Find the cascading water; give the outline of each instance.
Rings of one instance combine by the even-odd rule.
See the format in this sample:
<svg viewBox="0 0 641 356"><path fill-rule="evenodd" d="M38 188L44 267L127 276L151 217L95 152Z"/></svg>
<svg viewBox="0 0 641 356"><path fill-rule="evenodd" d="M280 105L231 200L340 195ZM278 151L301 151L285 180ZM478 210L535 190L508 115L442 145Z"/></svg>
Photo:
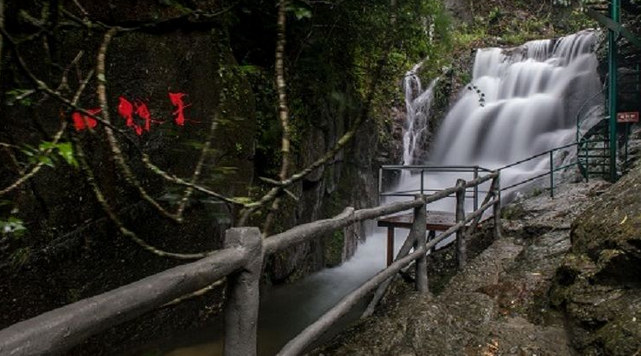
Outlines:
<svg viewBox="0 0 641 356"><path fill-rule="evenodd" d="M477 50L472 82L448 113L439 130L431 156L431 162L440 165L478 165L492 170L574 141L576 130L576 117L582 106L597 107L603 103L602 95L594 95L601 91L601 84L597 71L598 62L594 50L597 35L592 31L584 31L573 35L554 40L541 40L529 42L522 46L510 49L491 48ZM545 172L549 167L549 157L545 156L502 172L502 186ZM432 189L454 186L453 176L447 177L430 175L426 180ZM420 176L401 176L400 190L418 189ZM598 110L584 110L589 113L598 113Z"/></svg>
<svg viewBox="0 0 641 356"><path fill-rule="evenodd" d="M428 121L430 115L434 91L438 78L432 81L426 90L423 90L421 80L417 73L423 63L419 63L410 71L406 73L404 80L404 87L406 108L407 116L403 134L403 165L410 165L419 163L426 158L426 144L429 138Z"/></svg>

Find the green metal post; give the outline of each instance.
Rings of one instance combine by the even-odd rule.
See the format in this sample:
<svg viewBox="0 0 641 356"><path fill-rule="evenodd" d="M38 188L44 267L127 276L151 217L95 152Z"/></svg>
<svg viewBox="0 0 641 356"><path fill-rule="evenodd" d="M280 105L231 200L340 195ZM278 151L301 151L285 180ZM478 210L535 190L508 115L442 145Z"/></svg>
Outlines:
<svg viewBox="0 0 641 356"><path fill-rule="evenodd" d="M610 168L610 179L613 183L617 178L617 105L617 93L618 83L617 62L617 45L616 41L619 34L610 28L608 35L609 50L608 52L609 70L609 118ZM610 16L613 22L618 24L620 20L620 0L612 0L610 7Z"/></svg>
<svg viewBox="0 0 641 356"><path fill-rule="evenodd" d="M553 199L554 197L554 160L553 151L550 151L549 155L550 155L550 195Z"/></svg>

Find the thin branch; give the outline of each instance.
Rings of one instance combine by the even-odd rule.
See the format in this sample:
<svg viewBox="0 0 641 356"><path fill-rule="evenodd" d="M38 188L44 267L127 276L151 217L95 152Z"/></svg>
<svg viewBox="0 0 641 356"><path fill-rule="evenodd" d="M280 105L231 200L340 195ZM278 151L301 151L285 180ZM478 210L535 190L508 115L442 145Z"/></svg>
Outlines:
<svg viewBox="0 0 641 356"><path fill-rule="evenodd" d="M7 155L11 161L11 162L14 166L16 171L20 176L24 175L24 171L16 157L11 150L11 148L18 149L20 148L14 145L2 146L7 144L0 144L3 148L3 150Z"/></svg>
<svg viewBox="0 0 641 356"><path fill-rule="evenodd" d="M20 147L16 145L6 143L2 142L0 142L0 147L4 148L13 149L20 149Z"/></svg>
<svg viewBox="0 0 641 356"><path fill-rule="evenodd" d="M97 200L108 217L116 226L122 234L144 249L151 253L161 257L169 257L184 260L189 260L200 259L210 255L213 251L203 253L187 254L168 252L160 249L148 243L139 237L132 231L126 228L120 219L110 206L97 183L95 176L88 163L81 145L75 134L72 138L79 163L87 181L91 187Z"/></svg>
<svg viewBox="0 0 641 356"><path fill-rule="evenodd" d="M291 130L289 122L289 112L286 91L286 85L284 63L284 56L286 41L286 8L288 4L288 0L280 0L278 6L277 35L277 41L275 57L275 62L276 82L278 97L278 109L281 126L283 131L282 136L281 148L282 158L281 169L279 175L281 181L286 180L290 164L291 136Z"/></svg>
<svg viewBox="0 0 641 356"><path fill-rule="evenodd" d="M150 157L146 154L142 153L142 159L143 163L151 170L155 173L167 180L176 184L191 188L197 191L231 204L238 205L244 207L248 206L246 204L210 190L209 189L184 180L163 170L151 162Z"/></svg>
<svg viewBox="0 0 641 356"><path fill-rule="evenodd" d="M227 282L226 276L225 277L208 286L204 288L189 294L182 297L177 298L172 301L165 304L159 308L165 308L177 305L185 301L199 297L204 295L212 291L217 287L221 286Z"/></svg>
<svg viewBox="0 0 641 356"><path fill-rule="evenodd" d="M79 51L75 58L72 61L63 71L60 84L54 91L59 92L64 89L69 89L68 82L68 76L69 72L74 65L77 65L84 55L84 51Z"/></svg>
<svg viewBox="0 0 641 356"><path fill-rule="evenodd" d="M196 185L200 175L206 158L209 152L211 146L211 142L214 136L217 126L218 120L217 113L213 117L208 138L201 152L200 157L195 167L191 180L191 184ZM177 217L182 220L182 216L187 204L189 199L193 193L194 189L193 187L188 187L185 192L182 198L176 213Z"/></svg>
<svg viewBox="0 0 641 356"><path fill-rule="evenodd" d="M291 146L291 128L289 122L289 112L286 92L287 92L285 75L284 60L286 40L286 12L288 4L288 0L280 0L278 3L277 28L277 40L275 54L275 66L276 84L278 96L278 112L282 130L281 147L281 169L279 175L279 179L283 182L288 176L288 172L290 164ZM279 210L281 198L277 197L272 203L272 206L263 226L263 236L268 236L275 218L275 213Z"/></svg>
<svg viewBox="0 0 641 356"><path fill-rule="evenodd" d="M83 16L88 17L89 15L89 14L79 2L78 0L73 0L73 2L80 11L82 12Z"/></svg>

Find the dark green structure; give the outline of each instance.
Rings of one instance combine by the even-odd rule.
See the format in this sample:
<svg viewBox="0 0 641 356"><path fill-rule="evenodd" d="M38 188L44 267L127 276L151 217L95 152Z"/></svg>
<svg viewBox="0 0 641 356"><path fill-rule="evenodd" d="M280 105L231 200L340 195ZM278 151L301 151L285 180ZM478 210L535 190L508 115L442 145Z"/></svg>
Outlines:
<svg viewBox="0 0 641 356"><path fill-rule="evenodd" d="M617 180L617 115L618 109L617 100L618 78L618 68L617 61L618 47L617 42L618 32L613 29L609 29L608 38L608 70L609 90L608 94L609 134L610 160L610 180L613 182ZM615 24L619 24L620 20L620 0L612 0L610 7L610 18Z"/></svg>

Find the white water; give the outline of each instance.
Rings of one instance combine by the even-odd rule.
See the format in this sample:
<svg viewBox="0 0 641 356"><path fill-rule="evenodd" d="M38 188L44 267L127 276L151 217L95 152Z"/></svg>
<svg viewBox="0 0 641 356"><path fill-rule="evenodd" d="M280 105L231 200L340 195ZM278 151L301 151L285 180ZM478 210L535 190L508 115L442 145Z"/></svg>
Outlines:
<svg viewBox="0 0 641 356"><path fill-rule="evenodd" d="M430 137L429 126L429 119L431 112L434 90L438 78L432 81L426 90L423 90L422 84L417 72L422 67L422 62L415 66L412 70L406 73L404 80L404 86L406 109L407 115L403 135L403 165L409 165L418 164L427 157L427 143Z"/></svg>
<svg viewBox="0 0 641 356"><path fill-rule="evenodd" d="M432 165L477 165L490 169L495 169L563 145L574 142L576 131L576 117L581 107L588 101L588 108L598 107L604 101L600 95L596 95L602 88L597 72L598 63L594 50L596 35L591 31L585 31L556 40L542 40L529 42L522 46L508 50L495 48L477 50L473 73L472 90L465 89L447 115L436 136L436 141L430 156ZM504 187L549 170L550 159L547 155L502 172L501 181ZM430 188L438 189L453 186L454 180L460 174L438 175L431 174L425 178ZM402 176L397 190L417 189L420 185L420 174ZM405 156L416 157L416 150L426 150L407 145ZM555 166L560 166L563 161L555 158ZM599 110L589 109L581 112L594 113ZM408 122L408 128L416 124ZM415 164L428 163L410 161ZM422 130L413 126L414 131Z"/></svg>

